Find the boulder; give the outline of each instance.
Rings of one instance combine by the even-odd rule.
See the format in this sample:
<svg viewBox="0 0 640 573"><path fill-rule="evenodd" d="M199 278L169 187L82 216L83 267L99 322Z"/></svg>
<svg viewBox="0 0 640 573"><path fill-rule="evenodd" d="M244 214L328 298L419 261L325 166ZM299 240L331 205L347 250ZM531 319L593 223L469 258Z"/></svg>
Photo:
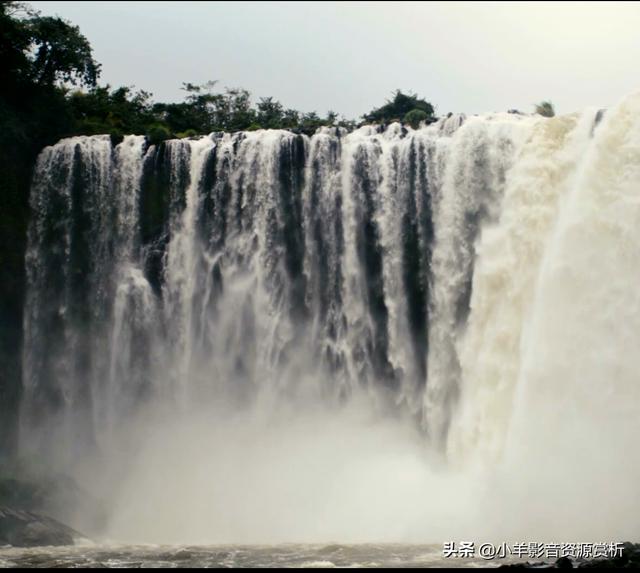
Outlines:
<svg viewBox="0 0 640 573"><path fill-rule="evenodd" d="M13 509L6 506L0 506L0 545L10 545L18 547L73 545L76 539L84 538L80 533L48 516L24 510Z"/></svg>

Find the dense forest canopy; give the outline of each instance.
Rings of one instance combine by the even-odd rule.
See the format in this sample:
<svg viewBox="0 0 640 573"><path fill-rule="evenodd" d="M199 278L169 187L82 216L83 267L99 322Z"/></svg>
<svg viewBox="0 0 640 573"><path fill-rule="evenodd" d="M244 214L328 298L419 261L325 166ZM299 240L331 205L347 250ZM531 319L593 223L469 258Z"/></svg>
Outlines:
<svg viewBox="0 0 640 573"><path fill-rule="evenodd" d="M219 89L217 80L201 85L184 82L185 100L177 103L160 103L152 101L152 94L126 86L114 88L108 85L99 86L100 64L95 61L90 44L77 27L59 17L44 17L21 2L0 2L0 78L2 82L3 120L16 126L21 123L20 118L12 117L7 106L16 105L15 114L20 115L20 107L27 107L36 100L41 114L56 116L52 135L36 139L49 144L54 137L81 134L107 133L117 137L128 133L145 134L153 141L174 137L182 137L219 131L267 129L290 129L312 134L319 126L336 125L352 129L357 123L330 111L323 118L315 112L303 112L286 108L272 97L261 97L254 105L250 92L241 88ZM402 120L416 128L420 122L433 120L433 106L422 98L396 90L393 100L363 116L364 121L380 123Z"/></svg>

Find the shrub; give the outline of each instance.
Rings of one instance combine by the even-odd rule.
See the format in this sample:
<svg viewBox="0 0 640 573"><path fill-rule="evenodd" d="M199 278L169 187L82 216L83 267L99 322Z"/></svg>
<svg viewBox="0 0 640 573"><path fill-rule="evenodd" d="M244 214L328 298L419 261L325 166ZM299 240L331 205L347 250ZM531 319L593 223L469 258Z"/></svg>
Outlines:
<svg viewBox="0 0 640 573"><path fill-rule="evenodd" d="M545 117L555 117L555 111L552 102L548 101L543 101L538 104L536 104L535 109L535 113L541 115Z"/></svg>
<svg viewBox="0 0 640 573"><path fill-rule="evenodd" d="M396 121L400 121L408 113L414 110L422 110L430 119L434 114L434 108L430 103L414 94L403 94L400 90L396 90L393 99L388 101L384 106L374 109L370 113L363 116L366 122L381 123Z"/></svg>
<svg viewBox="0 0 640 573"><path fill-rule="evenodd" d="M172 134L164 125L158 124L152 124L149 128L146 134L147 139L150 145L156 145L167 139L171 138Z"/></svg>
<svg viewBox="0 0 640 573"><path fill-rule="evenodd" d="M200 134L194 129L191 128L176 134L176 137L181 139L183 138L187 138L196 137Z"/></svg>
<svg viewBox="0 0 640 573"><path fill-rule="evenodd" d="M403 123L410 125L413 129L417 129L420 125L420 123L425 121L429 119L429 115L424 111L420 109L414 109L406 113L403 119Z"/></svg>

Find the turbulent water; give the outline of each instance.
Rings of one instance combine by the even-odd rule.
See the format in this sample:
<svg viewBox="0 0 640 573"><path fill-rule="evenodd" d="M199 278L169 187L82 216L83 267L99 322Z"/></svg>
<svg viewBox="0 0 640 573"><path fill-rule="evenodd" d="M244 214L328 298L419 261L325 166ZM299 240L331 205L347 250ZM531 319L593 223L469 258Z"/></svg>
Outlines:
<svg viewBox="0 0 640 573"><path fill-rule="evenodd" d="M490 567L508 563L520 563L525 560L512 557L496 560L443 558L441 546L378 544L354 545L309 545L290 544L282 546L264 546L164 547L142 546L80 547L20 549L0 549L0 568L7 567L36 568L47 567L174 568L274 568L423 568L475 566Z"/></svg>
<svg viewBox="0 0 640 573"><path fill-rule="evenodd" d="M595 110L550 119L516 114L448 117L421 129L363 127L351 133L324 127L311 137L277 130L215 135L148 145L142 136L128 136L115 147L108 136L72 137L44 150L37 161L31 197L21 430L23 452L58 470L71 471L110 502L110 535L133 541L197 543L315 540L442 540L450 534L637 535L638 426L640 313L640 97L634 95L606 112Z"/></svg>

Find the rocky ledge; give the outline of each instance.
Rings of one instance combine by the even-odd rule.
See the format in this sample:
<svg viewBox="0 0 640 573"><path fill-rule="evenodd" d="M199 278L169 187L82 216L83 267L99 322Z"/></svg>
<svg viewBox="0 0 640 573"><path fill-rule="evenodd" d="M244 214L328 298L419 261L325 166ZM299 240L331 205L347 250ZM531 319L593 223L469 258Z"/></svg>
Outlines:
<svg viewBox="0 0 640 573"><path fill-rule="evenodd" d="M78 530L94 535L99 533L104 524L105 511L102 505L70 478L63 475L52 476L33 473L21 467L0 468L0 546L5 545L28 547L34 546L71 545L78 539L88 539L87 534L80 534ZM80 507L83 515L78 517Z"/></svg>
<svg viewBox="0 0 640 573"><path fill-rule="evenodd" d="M73 545L76 539L84 538L80 533L50 517L29 511L14 509L4 506L0 506L0 545L9 545L22 547L64 545Z"/></svg>

